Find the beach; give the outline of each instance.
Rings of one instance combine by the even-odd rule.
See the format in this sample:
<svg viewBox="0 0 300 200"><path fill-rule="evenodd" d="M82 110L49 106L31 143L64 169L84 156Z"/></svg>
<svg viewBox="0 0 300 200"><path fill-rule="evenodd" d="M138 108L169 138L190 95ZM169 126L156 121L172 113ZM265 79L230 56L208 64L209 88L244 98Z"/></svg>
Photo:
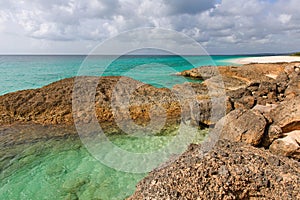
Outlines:
<svg viewBox="0 0 300 200"><path fill-rule="evenodd" d="M259 63L272 63L293 62L298 62L300 61L300 57L296 56L264 56L260 57L253 57L243 58L228 60L230 62L237 64L242 64Z"/></svg>

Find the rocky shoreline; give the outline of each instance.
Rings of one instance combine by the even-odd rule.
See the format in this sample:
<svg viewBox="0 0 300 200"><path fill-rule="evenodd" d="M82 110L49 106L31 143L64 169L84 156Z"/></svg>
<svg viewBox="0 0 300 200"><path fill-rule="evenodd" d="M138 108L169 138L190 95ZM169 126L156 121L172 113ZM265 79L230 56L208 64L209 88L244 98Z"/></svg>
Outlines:
<svg viewBox="0 0 300 200"><path fill-rule="evenodd" d="M218 67L216 71L211 67L202 67L182 72L180 75L201 80L201 83L187 83L175 86L171 89L154 87L126 77L81 77L82 89L79 94L86 97L91 93L87 83L94 83L96 86L94 90L95 98L91 107L73 112L72 102L84 103L80 97L73 95L75 79L71 78L59 81L39 89L19 91L0 96L0 139L2 147L56 137L76 136L75 123L90 123L93 115L107 134L129 134L118 126L121 124L126 125L129 121L146 128L151 123L159 123L163 112L165 121L164 125L156 135L167 134L177 129L181 121L200 128L212 126L212 133L218 135L220 140L211 151L203 156L199 156L201 145L192 145L181 157L165 166L155 170L138 185L136 193L130 199L276 199L280 198L289 199L299 199L300 167L300 94L300 63L277 63L275 64L248 64L241 67ZM214 105L210 102L215 98L224 100ZM36 130L50 130L48 131L30 131L31 127L36 127ZM19 130L28 130L25 135ZM122 103L111 107L114 102ZM129 93L126 88L132 88ZM216 111L217 115L213 116Z"/></svg>
<svg viewBox="0 0 300 200"><path fill-rule="evenodd" d="M266 69L265 73L259 73L253 69L251 73L246 72L252 66L247 64L245 68L235 68L234 72L226 67L220 70L225 81L230 79L233 73L239 75L240 88L234 90L226 89L233 110L217 122L212 132L219 136L219 140L210 152L203 155L201 145L193 145L179 158L167 166L153 171L138 184L136 193L128 199L300 199L300 145L300 120L299 93L300 85L300 70L299 63L280 63L278 64L258 64ZM182 75L203 79L201 72L204 68L197 68L182 73ZM270 73L270 66L274 71ZM204 81L209 83L210 79Z"/></svg>
<svg viewBox="0 0 300 200"><path fill-rule="evenodd" d="M275 199L300 199L300 180L299 176L300 172L300 164L293 160L280 156L275 156L268 151L250 146L242 143L237 143L226 140L220 140L213 149L202 157L200 153L201 146L197 145L192 145L180 158L163 168L153 171L137 185L137 189L134 195L129 198L130 200L151 199Z"/></svg>

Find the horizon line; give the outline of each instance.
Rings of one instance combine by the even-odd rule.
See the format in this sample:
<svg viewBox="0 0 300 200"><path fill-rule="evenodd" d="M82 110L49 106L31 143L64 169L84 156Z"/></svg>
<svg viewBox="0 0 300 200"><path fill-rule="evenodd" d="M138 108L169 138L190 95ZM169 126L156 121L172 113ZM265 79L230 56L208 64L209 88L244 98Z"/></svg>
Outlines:
<svg viewBox="0 0 300 200"><path fill-rule="evenodd" d="M0 56L257 56L280 55L289 55L297 52L292 52L290 53L254 53L236 54L211 54L205 55L187 54L182 55L166 54L129 54L125 55L111 54L71 54L42 54L34 54L36 53L30 54L22 54L24 53L16 54L0 54Z"/></svg>

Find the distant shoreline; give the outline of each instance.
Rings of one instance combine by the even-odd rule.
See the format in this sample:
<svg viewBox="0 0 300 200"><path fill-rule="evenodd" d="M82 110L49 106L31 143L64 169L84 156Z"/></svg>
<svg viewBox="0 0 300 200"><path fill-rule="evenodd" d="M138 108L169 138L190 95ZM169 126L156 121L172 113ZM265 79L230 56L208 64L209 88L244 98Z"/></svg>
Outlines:
<svg viewBox="0 0 300 200"><path fill-rule="evenodd" d="M261 57L257 57L241 58L237 59L227 60L227 62L229 62L237 64L242 64L259 63L279 63L288 62L286 63L295 62L300 62L300 56L265 56Z"/></svg>

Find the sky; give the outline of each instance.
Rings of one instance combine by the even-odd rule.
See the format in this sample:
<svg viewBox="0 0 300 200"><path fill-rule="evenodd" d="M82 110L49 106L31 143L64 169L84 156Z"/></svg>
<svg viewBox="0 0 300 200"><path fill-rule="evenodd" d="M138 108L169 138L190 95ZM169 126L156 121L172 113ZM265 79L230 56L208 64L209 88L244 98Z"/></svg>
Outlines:
<svg viewBox="0 0 300 200"><path fill-rule="evenodd" d="M0 5L0 54L87 54L100 43L125 31L146 27L156 27L178 31L197 41L210 54L242 54L265 53L284 53L300 51L300 4L299 0L54 0L50 1L44 0L1 0Z"/></svg>

